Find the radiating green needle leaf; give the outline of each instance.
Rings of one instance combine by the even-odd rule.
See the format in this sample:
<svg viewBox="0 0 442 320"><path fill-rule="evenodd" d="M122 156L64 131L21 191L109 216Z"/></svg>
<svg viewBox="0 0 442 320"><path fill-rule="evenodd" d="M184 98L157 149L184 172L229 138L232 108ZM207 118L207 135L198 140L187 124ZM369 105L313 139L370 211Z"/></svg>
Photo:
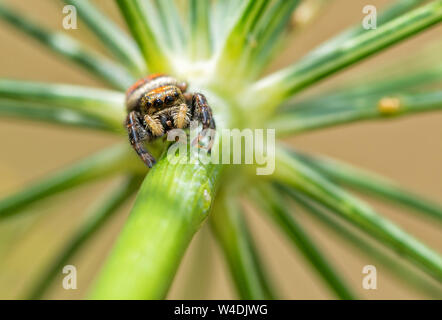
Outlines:
<svg viewBox="0 0 442 320"><path fill-rule="evenodd" d="M271 289L271 285L265 272L261 262L243 213L236 199L232 198L227 198L223 195L218 197L211 218L211 226L214 233L223 252L240 299L275 299Z"/></svg>
<svg viewBox="0 0 442 320"><path fill-rule="evenodd" d="M36 202L58 193L80 185L89 182L130 171L139 170L139 161L135 161L133 153L126 144L115 146L107 149L76 163L34 183L15 193L0 200L0 219L8 217L19 213L19 211Z"/></svg>
<svg viewBox="0 0 442 320"><path fill-rule="evenodd" d="M146 72L146 67L139 49L134 41L127 35L112 21L99 10L88 0L62 0L66 3L75 6L76 9L81 17L92 31L96 34L98 38L121 63L128 66L131 71L138 77L143 76Z"/></svg>
<svg viewBox="0 0 442 320"><path fill-rule="evenodd" d="M403 188L392 181L378 175L345 163L322 156L316 156L303 154L295 151L293 155L302 161L304 161L330 179L343 185L356 188L357 190L378 196L387 201L398 204L402 206L407 207L426 214L442 223L442 205L434 203L415 194Z"/></svg>
<svg viewBox="0 0 442 320"><path fill-rule="evenodd" d="M88 71L97 76L116 88L125 91L135 80L124 68L87 48L76 40L63 33L49 31L44 29L35 23L23 17L19 14L5 6L0 1L0 19L3 19L11 25L21 31L29 35L53 51L77 63Z"/></svg>
<svg viewBox="0 0 442 320"><path fill-rule="evenodd" d="M316 271L325 283L334 293L339 299L355 299L354 295L334 268L333 266L302 227L288 211L284 204L284 200L279 195L271 186L264 185L260 185L255 189L250 192L252 198L265 212L277 225L281 230L300 251L304 257Z"/></svg>
<svg viewBox="0 0 442 320"><path fill-rule="evenodd" d="M439 254L422 243L385 218L379 215L370 207L362 201L354 197L329 181L315 170L304 163L291 156L284 149L278 148L275 170L274 179L281 183L291 187L308 196L320 202L341 217L347 220L385 245L393 249L431 275L437 280L442 281L442 259Z"/></svg>
<svg viewBox="0 0 442 320"><path fill-rule="evenodd" d="M61 274L64 266L69 264L71 260L100 229L118 210L130 196L134 193L141 182L139 178L131 177L124 180L113 192L108 194L102 199L100 199L99 205L94 207L91 213L66 244L60 252L51 262L46 270L34 285L29 295L28 299L41 299L44 295L56 277Z"/></svg>
<svg viewBox="0 0 442 320"><path fill-rule="evenodd" d="M270 75L260 80L250 89L250 93L244 97L251 103L250 98L259 103L266 114L272 113L279 104L301 90L336 72L386 48L394 44L426 29L442 21L442 0L437 0L394 19L373 30L369 30L328 47L327 50L321 50L284 69Z"/></svg>

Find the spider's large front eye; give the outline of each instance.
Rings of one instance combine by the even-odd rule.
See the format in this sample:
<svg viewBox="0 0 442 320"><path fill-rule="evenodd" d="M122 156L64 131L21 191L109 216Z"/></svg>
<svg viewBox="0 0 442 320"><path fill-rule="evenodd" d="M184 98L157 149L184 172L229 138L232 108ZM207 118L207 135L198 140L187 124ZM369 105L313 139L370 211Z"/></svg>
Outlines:
<svg viewBox="0 0 442 320"><path fill-rule="evenodd" d="M168 95L167 97L166 95L164 102L166 103L164 104L170 105L174 102L174 98L172 96Z"/></svg>
<svg viewBox="0 0 442 320"><path fill-rule="evenodd" d="M145 107L148 109L152 107L152 103L150 101L146 101L145 103Z"/></svg>
<svg viewBox="0 0 442 320"><path fill-rule="evenodd" d="M160 99L155 99L154 103L154 107L157 108L161 108L162 104L163 106L163 101Z"/></svg>

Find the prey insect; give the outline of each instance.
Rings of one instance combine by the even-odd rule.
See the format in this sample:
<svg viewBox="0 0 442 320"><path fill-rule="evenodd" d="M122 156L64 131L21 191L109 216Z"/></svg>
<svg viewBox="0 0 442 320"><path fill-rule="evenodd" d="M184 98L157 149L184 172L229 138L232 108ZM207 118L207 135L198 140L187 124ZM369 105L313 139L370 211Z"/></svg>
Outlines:
<svg viewBox="0 0 442 320"><path fill-rule="evenodd" d="M172 77L161 74L154 74L139 80L127 90L126 97L126 105L128 114L126 120L126 126L128 133L130 143L138 155L146 165L150 168L155 164L155 159L144 146L144 142L149 142L154 139L162 136L172 129L184 129L188 127L191 121L195 120L202 124L203 129L215 129L215 122L213 118L211 110L204 95L200 93L187 93L187 83L178 80Z"/></svg>

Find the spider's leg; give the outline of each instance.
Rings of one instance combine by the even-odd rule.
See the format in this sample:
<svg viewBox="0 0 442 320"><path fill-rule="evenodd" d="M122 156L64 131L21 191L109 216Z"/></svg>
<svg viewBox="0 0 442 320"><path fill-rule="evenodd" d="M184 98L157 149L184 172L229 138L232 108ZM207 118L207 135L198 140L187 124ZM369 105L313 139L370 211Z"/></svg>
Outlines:
<svg viewBox="0 0 442 320"><path fill-rule="evenodd" d="M207 100L203 94L199 93L195 93L192 98L192 118L198 120L202 125L203 129L210 129L215 130L216 126L215 121L212 115L212 111L210 107L207 102ZM207 130L197 138L199 140L203 139L207 134ZM212 140L208 148L210 153L213 142Z"/></svg>
<svg viewBox="0 0 442 320"><path fill-rule="evenodd" d="M146 140L148 141L152 139L152 134L142 126L142 122L140 120L140 114L136 111L131 111L128 115L126 121L126 127L128 132L129 140L133 148L145 164L150 168L154 165L156 161L152 155L146 150L142 142Z"/></svg>
<svg viewBox="0 0 442 320"><path fill-rule="evenodd" d="M157 116L148 115L144 115L144 121L146 125L146 126L150 131L154 137L159 137L163 135L164 133L164 128L160 120Z"/></svg>
<svg viewBox="0 0 442 320"><path fill-rule="evenodd" d="M190 123L191 111L188 105L183 101L183 103L182 103L175 108L174 109L172 113L172 116L174 124L176 128L181 129L188 127L189 123Z"/></svg>
<svg viewBox="0 0 442 320"><path fill-rule="evenodd" d="M215 129L216 127L215 121L212 115L212 111L204 95L200 93L194 93L192 100L192 116L196 119L202 123L203 129Z"/></svg>

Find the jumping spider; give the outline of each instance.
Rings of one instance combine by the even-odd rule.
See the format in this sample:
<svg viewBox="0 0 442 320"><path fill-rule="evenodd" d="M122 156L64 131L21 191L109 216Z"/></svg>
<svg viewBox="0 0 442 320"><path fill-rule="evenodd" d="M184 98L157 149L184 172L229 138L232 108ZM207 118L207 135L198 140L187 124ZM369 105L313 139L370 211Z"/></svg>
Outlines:
<svg viewBox="0 0 442 320"><path fill-rule="evenodd" d="M190 121L195 120L202 124L203 129L215 129L215 122L212 116L212 112L204 95L200 93L186 93L187 83L179 81L169 76L161 74L154 74L139 80L127 90L126 97L126 104L128 115L126 121L126 125L131 145L146 165L150 168L155 164L155 159L145 148L143 144L144 141L148 142L167 133L170 130L175 128L182 129L189 127Z"/></svg>

